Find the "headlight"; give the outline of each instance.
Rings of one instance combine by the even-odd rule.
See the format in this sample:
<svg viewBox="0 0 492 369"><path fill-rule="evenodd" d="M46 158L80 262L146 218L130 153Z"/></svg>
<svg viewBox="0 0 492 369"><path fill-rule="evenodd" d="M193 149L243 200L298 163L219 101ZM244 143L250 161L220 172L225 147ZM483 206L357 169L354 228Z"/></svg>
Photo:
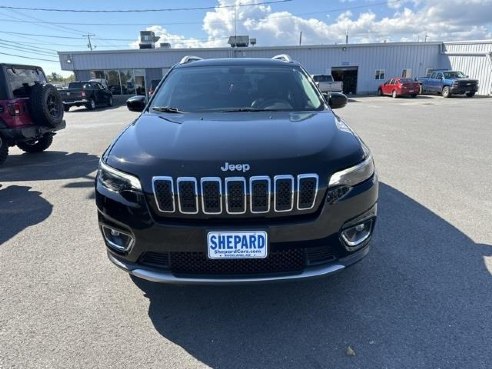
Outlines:
<svg viewBox="0 0 492 369"><path fill-rule="evenodd" d="M335 173L330 177L329 186L330 187L340 186L341 185L350 187L358 184L370 178L374 174L375 168L373 159L371 154L369 153L365 159L361 163L354 166L341 171Z"/></svg>
<svg viewBox="0 0 492 369"><path fill-rule="evenodd" d="M134 176L128 174L115 169L104 163L101 161L99 162L98 179L99 183L108 189L112 191L118 192L129 191L141 191L142 189L139 179Z"/></svg>

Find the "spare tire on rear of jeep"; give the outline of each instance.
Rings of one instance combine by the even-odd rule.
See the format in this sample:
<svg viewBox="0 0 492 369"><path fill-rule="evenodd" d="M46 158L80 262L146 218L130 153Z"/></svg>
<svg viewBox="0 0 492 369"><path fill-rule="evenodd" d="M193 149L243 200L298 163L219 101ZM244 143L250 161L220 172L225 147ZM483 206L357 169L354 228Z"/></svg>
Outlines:
<svg viewBox="0 0 492 369"><path fill-rule="evenodd" d="M61 96L55 87L50 84L40 85L42 84L36 84L31 87L29 106L31 117L36 124L52 127L56 127L62 122L64 110Z"/></svg>

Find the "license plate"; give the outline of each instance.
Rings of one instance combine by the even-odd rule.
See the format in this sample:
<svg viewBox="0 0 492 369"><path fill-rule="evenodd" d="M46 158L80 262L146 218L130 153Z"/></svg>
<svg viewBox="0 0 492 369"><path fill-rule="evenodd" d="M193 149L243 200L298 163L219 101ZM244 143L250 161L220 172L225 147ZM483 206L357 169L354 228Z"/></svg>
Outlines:
<svg viewBox="0 0 492 369"><path fill-rule="evenodd" d="M413 93L415 91L413 90L409 90L410 93Z"/></svg>
<svg viewBox="0 0 492 369"><path fill-rule="evenodd" d="M243 259L266 258L268 254L268 240L267 233L263 231L246 231L244 232L209 232L207 236L207 246L209 259Z"/></svg>

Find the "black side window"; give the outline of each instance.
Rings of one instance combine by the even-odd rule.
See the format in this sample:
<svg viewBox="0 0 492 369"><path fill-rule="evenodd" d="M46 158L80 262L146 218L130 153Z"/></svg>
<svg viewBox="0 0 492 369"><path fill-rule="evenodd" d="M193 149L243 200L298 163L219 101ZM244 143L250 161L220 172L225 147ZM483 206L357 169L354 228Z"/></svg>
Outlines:
<svg viewBox="0 0 492 369"><path fill-rule="evenodd" d="M43 73L39 70L31 69L6 68L6 77L9 87L10 91L12 91L13 96L17 98L24 97L29 97L31 87L36 83L44 84L46 81Z"/></svg>

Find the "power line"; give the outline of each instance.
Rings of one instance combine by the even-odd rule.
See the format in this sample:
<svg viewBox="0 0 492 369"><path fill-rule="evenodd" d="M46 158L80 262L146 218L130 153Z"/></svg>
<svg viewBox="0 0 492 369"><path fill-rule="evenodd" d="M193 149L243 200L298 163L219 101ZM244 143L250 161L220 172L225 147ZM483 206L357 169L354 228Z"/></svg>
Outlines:
<svg viewBox="0 0 492 369"><path fill-rule="evenodd" d="M203 10L211 10L219 8L233 8L237 5L222 5L203 7L171 8L151 9L138 9L116 10L91 10L69 9L42 8L17 7L0 5L0 8L6 9L27 10L35 11L54 12L84 13L138 13L161 12L186 11ZM240 7L249 6L265 5L272 4L289 2L293 0L272 0L259 3L239 4L236 6L242 6Z"/></svg>
<svg viewBox="0 0 492 369"><path fill-rule="evenodd" d="M4 36L14 37L14 39L10 38L8 39L0 39L6 42L16 44L31 45L38 48L47 50L58 51L57 49L45 48L46 47L37 46L40 45L60 46L67 47L76 47L77 45L74 43L58 43L50 41L44 41L36 40L28 38L27 39L33 42L27 42L25 36L13 35L6 35ZM84 44L78 46L85 48L87 46ZM84 38L80 38L80 41L84 42ZM122 43L119 45L129 45L126 43ZM19 40L16 38L22 38Z"/></svg>
<svg viewBox="0 0 492 369"><path fill-rule="evenodd" d="M52 60L40 58L33 58L21 55L16 54L12 54L1 52L0 53L2 55L4 55L17 57L25 59L36 60L51 62L59 63L59 60Z"/></svg>
<svg viewBox="0 0 492 369"><path fill-rule="evenodd" d="M65 25L70 25L93 26L147 26L153 23L158 23L163 26L174 25L182 25L201 24L203 21L189 22L172 22L160 23L160 21L151 22L143 23L90 23L68 22L61 22L39 21L16 20L8 19L0 19L1 22L20 23L31 23L42 24Z"/></svg>
<svg viewBox="0 0 492 369"><path fill-rule="evenodd" d="M15 32L7 31L0 31L0 33L10 34L19 35L29 36L36 37L46 37L57 38L70 39L74 39L81 40L81 38L85 38L85 34L84 36L77 37L53 35L36 34L28 33Z"/></svg>
<svg viewBox="0 0 492 369"><path fill-rule="evenodd" d="M20 42L18 41L14 41L10 40L0 39L0 42L17 45L19 45ZM47 48L36 46L31 46L35 49L51 51L56 52L58 51L55 49ZM22 40L22 45L36 45L40 43L38 43L34 44L23 41ZM66 46L72 46L68 44L67 44ZM54 45L50 43L48 43L51 45Z"/></svg>
<svg viewBox="0 0 492 369"><path fill-rule="evenodd" d="M60 30L74 34L79 34L84 32L73 28L61 25L57 25L52 23L46 22L48 23L40 23L42 24L46 24L45 28L46 27L60 31ZM13 13L17 14L25 18L29 18L30 19L25 21L28 23L36 23L32 21L32 20L40 22L44 20L30 15L23 14L22 12L11 9L9 11ZM14 18L22 21L24 20L17 17L12 17Z"/></svg>
<svg viewBox="0 0 492 369"><path fill-rule="evenodd" d="M23 52L27 52L39 55L43 55L50 56L56 55L56 52L45 51L36 49L34 48L23 46L10 44L0 41L0 46L1 44L3 49L4 48Z"/></svg>
<svg viewBox="0 0 492 369"><path fill-rule="evenodd" d="M161 26L182 25L201 24L203 21L187 22L170 22L162 23L159 21L143 23L92 23L70 22L61 22L39 21L34 22L30 21L6 19L0 19L1 22L22 23L37 23L42 24L65 25L95 26L104 26L108 27L117 26L148 26L153 23L157 24ZM278 18L288 18L294 16L299 16L326 13L331 13L351 10L363 8L368 8L381 5L385 5L389 3L397 3L402 1L400 0L391 0L393 1L373 3L366 5L359 5L347 7L331 9L319 10L309 12L297 13L299 14L280 15L272 14L271 17ZM253 5L262 5L258 3Z"/></svg>

